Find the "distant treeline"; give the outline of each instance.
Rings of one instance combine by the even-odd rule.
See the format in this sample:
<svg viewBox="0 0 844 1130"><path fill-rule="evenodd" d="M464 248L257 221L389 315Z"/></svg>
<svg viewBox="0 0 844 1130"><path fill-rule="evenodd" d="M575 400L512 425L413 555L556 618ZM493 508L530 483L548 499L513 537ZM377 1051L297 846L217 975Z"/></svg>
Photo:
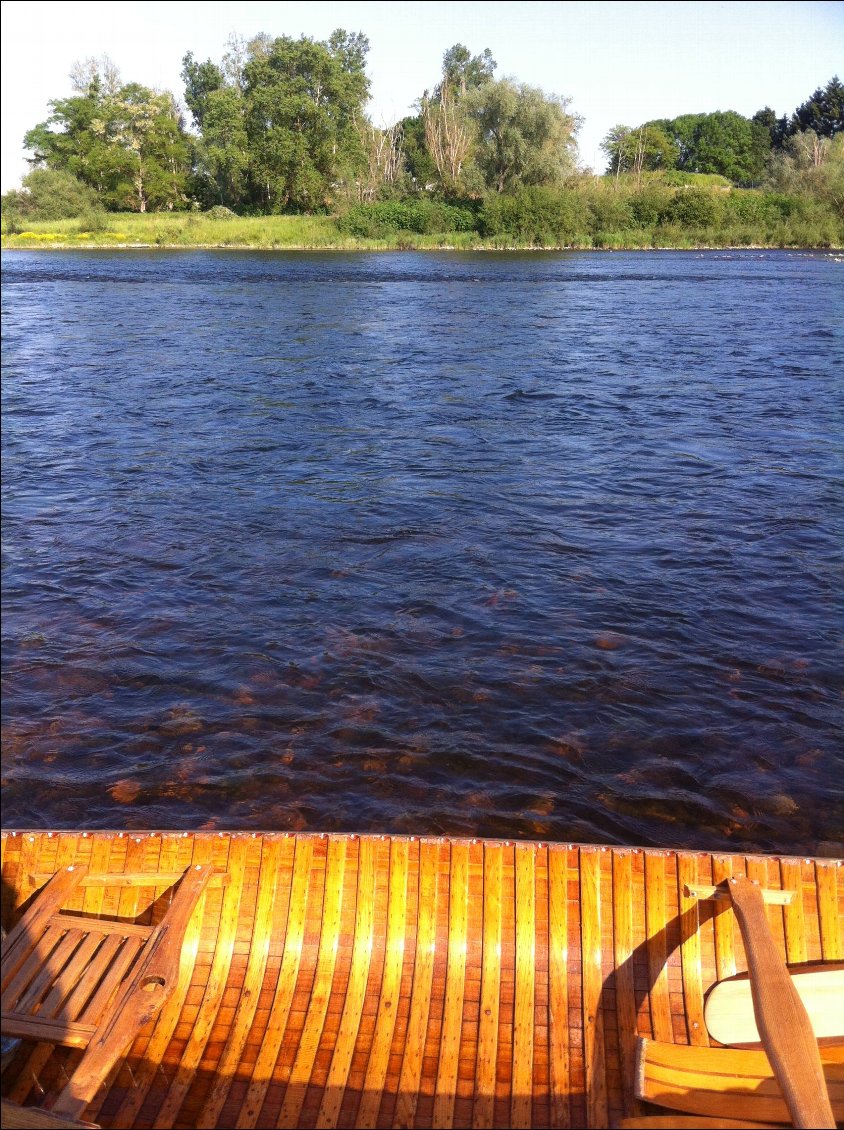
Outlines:
<svg viewBox="0 0 844 1130"><path fill-rule="evenodd" d="M184 102L193 122L190 130L175 95L124 81L107 57L74 66L72 96L51 102L51 116L25 134L32 167L21 188L3 196L4 227L12 232L28 219L56 219L99 212L206 211L213 208L244 216L285 213L334 214L348 233L423 229L433 223L488 234L506 230L519 240L593 228L596 207L608 212L600 230L619 231L645 226L708 227L741 219L743 207L768 224L791 219L797 205L783 205L783 196L815 200L810 222L844 217L844 87L836 76L785 117L766 107L748 119L730 110L613 127L601 145L609 162L605 177L618 198L586 191L593 178L576 168L576 139L581 120L571 112L569 100L495 74L497 65L488 49L475 56L460 43L446 51L437 83L420 95L414 115L384 129L364 113L370 90L366 36L337 30L326 41L260 35L250 40L232 38L220 62L183 57ZM699 185L706 173L722 187L763 188L743 206Z"/></svg>

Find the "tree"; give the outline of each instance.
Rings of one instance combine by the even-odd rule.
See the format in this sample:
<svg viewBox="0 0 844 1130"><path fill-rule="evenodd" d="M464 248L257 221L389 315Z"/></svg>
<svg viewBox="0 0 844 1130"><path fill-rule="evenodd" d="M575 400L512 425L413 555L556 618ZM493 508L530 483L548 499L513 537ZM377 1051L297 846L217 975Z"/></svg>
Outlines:
<svg viewBox="0 0 844 1130"><path fill-rule="evenodd" d="M647 124L661 128L676 144L678 153L677 168L687 172L719 174L739 183L755 182L762 176L770 149L770 135L764 124L752 121L733 111L682 115L673 119L660 119Z"/></svg>
<svg viewBox="0 0 844 1130"><path fill-rule="evenodd" d="M781 147L788 130L788 116L778 118L773 110L767 106L753 114L751 121L767 131L770 147L776 149Z"/></svg>
<svg viewBox="0 0 844 1130"><path fill-rule="evenodd" d="M105 206L113 209L128 208L144 212L149 208L172 208L184 203L189 149L177 106L170 92L156 92L133 82L122 86L116 69L106 61L87 60L73 68L73 81L77 90L73 97L51 101L52 116L26 133L24 144L33 154L31 165L69 172L96 191Z"/></svg>
<svg viewBox="0 0 844 1130"><path fill-rule="evenodd" d="M608 132L601 144L602 149L609 159L611 171L618 176L621 172L630 171L638 174L645 170L673 169L678 161L678 146L665 130L656 125L645 125L635 128L619 125Z"/></svg>
<svg viewBox="0 0 844 1130"><path fill-rule="evenodd" d="M446 82L439 86L439 97L433 99L423 98L421 115L424 131L425 146L433 162L446 193L456 195L465 187L463 181L465 170L473 150L476 132L473 121L467 112L463 101L457 98Z"/></svg>
<svg viewBox="0 0 844 1130"><path fill-rule="evenodd" d="M361 145L366 161L366 168L357 181L359 201L364 202L374 201L382 191L392 189L396 186L403 169L403 131L401 123L379 129L366 118L357 123Z"/></svg>
<svg viewBox="0 0 844 1130"><path fill-rule="evenodd" d="M790 134L811 129L821 137L831 137L844 130L844 86L837 76L833 76L824 88L818 88L805 103L795 109L788 127Z"/></svg>
<svg viewBox="0 0 844 1130"><path fill-rule="evenodd" d="M506 80L486 82L466 96L465 103L478 128L479 137L476 161L484 176L487 187L499 193L512 191L520 186L559 184L575 167L575 141L579 120L567 112L568 99L545 95L540 89Z"/></svg>
<svg viewBox="0 0 844 1130"><path fill-rule="evenodd" d="M454 96L458 98L492 80L497 65L488 47L479 55L475 56L462 44L458 43L445 52L443 58L441 82L434 92L436 99L441 95L443 88L448 88Z"/></svg>

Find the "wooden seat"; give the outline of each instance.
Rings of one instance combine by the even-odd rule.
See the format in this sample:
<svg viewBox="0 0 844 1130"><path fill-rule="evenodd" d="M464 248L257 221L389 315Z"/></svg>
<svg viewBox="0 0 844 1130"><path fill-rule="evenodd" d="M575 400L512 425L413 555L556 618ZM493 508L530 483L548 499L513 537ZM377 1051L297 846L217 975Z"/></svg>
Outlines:
<svg viewBox="0 0 844 1130"><path fill-rule="evenodd" d="M636 1073L636 1096L642 1100L683 1112L710 1118L791 1124L791 1117L765 1051L677 1045L639 1039ZM844 1120L844 1044L820 1048L820 1055L833 1112L837 1120Z"/></svg>
<svg viewBox="0 0 844 1130"><path fill-rule="evenodd" d="M85 1049L85 1053L52 1109L53 1115L78 1120L115 1062L126 1050L140 1029L156 1016L176 987L184 934L214 869L209 866L194 866L183 873L164 918L154 927L65 913L61 910L80 885L119 883L119 876L88 874L86 867L66 867L50 880L5 940L0 981L3 1035ZM144 878L148 886L164 885L154 873Z"/></svg>

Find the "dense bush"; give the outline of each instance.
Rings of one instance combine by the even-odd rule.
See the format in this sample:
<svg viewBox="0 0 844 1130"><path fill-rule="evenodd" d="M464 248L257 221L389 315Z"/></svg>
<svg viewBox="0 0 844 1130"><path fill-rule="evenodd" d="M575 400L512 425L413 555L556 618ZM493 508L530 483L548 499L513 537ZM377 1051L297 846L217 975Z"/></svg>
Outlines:
<svg viewBox="0 0 844 1130"><path fill-rule="evenodd" d="M101 210L96 192L81 182L69 172L40 168L32 171L24 177L20 189L7 192L2 199L2 210L8 226L13 218L49 221L73 218L83 215L90 215Z"/></svg>
<svg viewBox="0 0 844 1130"><path fill-rule="evenodd" d="M337 221L341 230L359 238L388 238L402 231L426 234L474 231L477 224L472 209L430 200L410 200L406 201L384 201L368 204L355 205Z"/></svg>
<svg viewBox="0 0 844 1130"><path fill-rule="evenodd" d="M479 229L484 236L492 237L498 241L540 246L560 246L584 240L593 224L586 195L576 192L536 186L524 188L511 195L492 194L486 197L479 218Z"/></svg>

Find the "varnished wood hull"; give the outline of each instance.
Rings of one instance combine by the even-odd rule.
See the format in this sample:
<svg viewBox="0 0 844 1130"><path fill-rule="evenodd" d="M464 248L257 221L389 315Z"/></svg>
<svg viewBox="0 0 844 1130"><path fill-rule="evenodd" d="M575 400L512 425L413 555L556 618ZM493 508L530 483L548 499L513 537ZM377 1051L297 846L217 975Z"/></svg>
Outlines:
<svg viewBox="0 0 844 1130"><path fill-rule="evenodd" d="M641 1111L633 1097L636 1034L671 1043L708 1044L703 1014L705 994L712 984L747 967L730 905L702 902L684 892L688 886L713 884L742 870L769 888L797 890L794 902L767 908L773 934L789 964L842 960L844 893L840 861L456 839L268 834L3 832L3 924L52 873L72 863L117 873L176 873L193 863L213 863L223 877L209 888L197 928L188 936L184 979L158 1018L142 1032L84 1115L106 1127L391 1127L607 1126ZM3 1073L3 1094L17 1102L47 1105L80 1052L23 1043ZM165 883L153 887L140 878L130 886L81 890L71 908L81 914L158 920Z"/></svg>

